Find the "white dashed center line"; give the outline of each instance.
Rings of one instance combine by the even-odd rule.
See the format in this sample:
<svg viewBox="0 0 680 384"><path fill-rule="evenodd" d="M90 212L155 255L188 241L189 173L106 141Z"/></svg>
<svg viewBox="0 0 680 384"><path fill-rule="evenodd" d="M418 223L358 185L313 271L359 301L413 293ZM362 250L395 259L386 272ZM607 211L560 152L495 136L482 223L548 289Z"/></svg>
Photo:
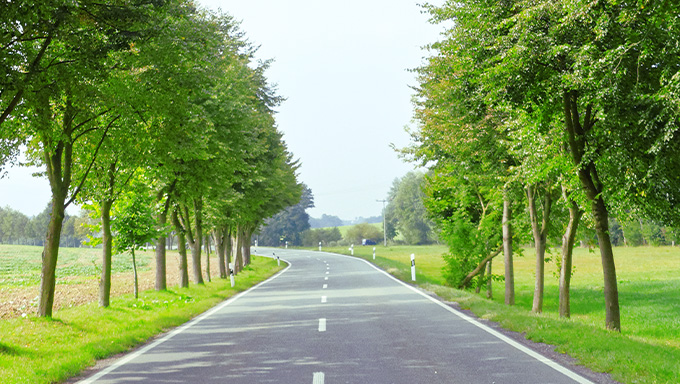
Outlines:
<svg viewBox="0 0 680 384"><path fill-rule="evenodd" d="M324 384L324 382L325 376L323 372L317 372L313 373L313 383L311 384Z"/></svg>
<svg viewBox="0 0 680 384"><path fill-rule="evenodd" d="M326 318L320 318L319 321L318 331L321 332L325 332L326 330Z"/></svg>
<svg viewBox="0 0 680 384"><path fill-rule="evenodd" d="M328 286L329 285L325 284L323 285L323 289L326 289Z"/></svg>
<svg viewBox="0 0 680 384"><path fill-rule="evenodd" d="M322 296L321 299L321 303L326 303L327 301L327 296Z"/></svg>

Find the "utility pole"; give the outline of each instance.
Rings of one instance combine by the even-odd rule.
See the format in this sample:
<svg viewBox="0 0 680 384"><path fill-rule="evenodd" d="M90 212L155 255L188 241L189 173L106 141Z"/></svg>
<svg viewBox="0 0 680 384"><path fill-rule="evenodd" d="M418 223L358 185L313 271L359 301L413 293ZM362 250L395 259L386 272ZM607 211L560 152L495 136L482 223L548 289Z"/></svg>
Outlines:
<svg viewBox="0 0 680 384"><path fill-rule="evenodd" d="M383 204L383 211L382 209L383 221L384 239L384 245L386 248L386 222L385 209L385 205L388 200L384 199L382 200L375 200L378 202L382 202Z"/></svg>

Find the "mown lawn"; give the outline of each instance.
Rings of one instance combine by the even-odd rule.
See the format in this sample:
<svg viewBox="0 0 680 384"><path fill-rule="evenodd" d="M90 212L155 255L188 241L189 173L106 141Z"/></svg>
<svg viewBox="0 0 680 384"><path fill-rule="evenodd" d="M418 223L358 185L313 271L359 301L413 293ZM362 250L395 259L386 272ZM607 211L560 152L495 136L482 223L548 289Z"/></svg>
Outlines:
<svg viewBox="0 0 680 384"><path fill-rule="evenodd" d="M535 272L534 249L526 249L514 259L516 304L513 308L504 305L504 282L494 282L493 301L481 296L443 286L444 246L410 246L384 247L379 244L376 248L376 260L371 259L373 247L354 247L355 255L371 261L402 280L410 282L410 253L416 256L417 284L436 293L445 299L458 302L465 308L469 308L479 316L499 323L504 327L524 334L530 339L555 345L558 351L568 353L585 365L597 371L612 373L613 378L624 383L680 383L680 247L625 247L615 248L622 323L621 335L604 329L604 306L602 268L598 249L576 248L574 254L574 273L572 281L571 319L560 319L558 315L558 271L556 260L560 252L554 249L546 268L544 312L538 315L531 312ZM502 275L504 270L502 256L494 259L493 272ZM327 248L323 251L351 254L347 247Z"/></svg>

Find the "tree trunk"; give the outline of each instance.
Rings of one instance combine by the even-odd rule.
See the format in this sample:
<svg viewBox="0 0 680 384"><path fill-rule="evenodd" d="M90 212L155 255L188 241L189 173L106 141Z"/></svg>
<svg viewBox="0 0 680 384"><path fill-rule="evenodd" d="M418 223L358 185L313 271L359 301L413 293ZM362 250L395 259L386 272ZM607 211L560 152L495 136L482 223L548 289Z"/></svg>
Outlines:
<svg viewBox="0 0 680 384"><path fill-rule="evenodd" d="M225 279L227 278L227 273L225 261L225 240L224 236L225 232L223 229L217 228L213 232L213 238L216 245L216 250L218 259L219 269L220 278Z"/></svg>
<svg viewBox="0 0 680 384"><path fill-rule="evenodd" d="M183 214L180 217L186 230L186 237L190 246L191 250L194 283L199 284L204 284L202 273L201 261L202 235L201 208L201 204L197 204L197 199L194 199L193 205L195 233L191 225L191 215L186 205L182 205L182 210Z"/></svg>
<svg viewBox="0 0 680 384"><path fill-rule="evenodd" d="M227 267L228 267L230 263L232 263L233 256L232 250L233 252L232 230L228 227L224 229L225 253L225 263Z"/></svg>
<svg viewBox="0 0 680 384"><path fill-rule="evenodd" d="M541 226L539 228L538 218L538 214L535 202L537 186L527 186L527 197L531 223L535 246L536 255L535 286L533 300L532 311L538 314L542 312L544 292L545 268L545 252L547 236L547 232L549 223L552 200L552 194L548 185L544 192L543 215Z"/></svg>
<svg viewBox="0 0 680 384"><path fill-rule="evenodd" d="M499 249L490 254L478 264L478 266L463 279L459 284L457 288L462 289L468 286L470 282L476 276L483 272L485 268L487 263L495 257L500 254L504 247L499 247Z"/></svg>
<svg viewBox="0 0 680 384"><path fill-rule="evenodd" d="M569 149L574 163L578 168L578 176L586 195L591 202L596 231L598 238L604 277L604 289L606 318L605 323L606 328L617 331L621 330L617 283L614 257L608 230L608 211L602 196L603 188L596 168L592 159L583 160L587 150L585 140L585 134L592 129L595 122L591 105L587 105L583 124L581 124L578 109L578 93L574 91L564 91L563 96L565 127L569 144Z"/></svg>
<svg viewBox="0 0 680 384"><path fill-rule="evenodd" d="M486 269L487 268L483 268L479 274L478 282L477 283L475 288L475 292L476 294L480 294L481 293L481 289L484 284L484 280Z"/></svg>
<svg viewBox="0 0 680 384"><path fill-rule="evenodd" d="M506 195L503 202L502 235L503 233L503 246L505 269L505 305L515 305L514 279L513 256L513 247L512 243L513 239L512 226L511 222L512 218L511 202L508 196Z"/></svg>
<svg viewBox="0 0 680 384"><path fill-rule="evenodd" d="M56 280L56 266L58 257L60 240L65 214L65 203L71 180L72 152L72 141L63 138L54 144L50 139L44 140L43 154L52 195L52 209L42 256L40 299L38 310L38 317L52 317ZM38 123L41 129L47 132L51 131L52 116L49 96L46 91L38 92L39 106L37 111ZM73 108L68 97L64 114L63 130L68 138L72 129Z"/></svg>
<svg viewBox="0 0 680 384"><path fill-rule="evenodd" d="M569 200L569 211L570 215L568 225L562 239L562 257L559 284L559 315L566 318L570 318L570 285L572 269L572 262L573 248L575 241L576 234L582 213L576 202ZM566 192L564 192L565 199L568 199Z"/></svg>
<svg viewBox="0 0 680 384"><path fill-rule="evenodd" d="M64 205L66 194L53 187L52 208L46 239L42 256L42 264L41 281L40 300L38 312L38 316L43 317L51 317L52 315L56 282L56 266L58 257L59 245L65 210Z"/></svg>
<svg viewBox="0 0 680 384"><path fill-rule="evenodd" d="M166 196L166 201L164 205L164 209L160 212L159 212L157 220L159 229L163 231L158 239L157 238L155 252L156 264L155 287L156 291L167 290L167 270L166 255L167 237L164 230L167 222L167 218L170 202L170 198Z"/></svg>
<svg viewBox="0 0 680 384"><path fill-rule="evenodd" d="M242 249L244 267L251 263L251 253L250 246L252 238L252 232L249 225L243 231L243 240L242 244L243 250Z"/></svg>
<svg viewBox="0 0 680 384"><path fill-rule="evenodd" d="M487 282L487 296L488 300L493 298L492 283L493 282L492 275L492 264L493 260L489 260L487 264L487 277L488 275Z"/></svg>
<svg viewBox="0 0 680 384"><path fill-rule="evenodd" d="M185 288L189 287L188 267L188 263L186 249L186 241L184 235L184 229L181 224L178 217L177 211L175 208L172 215L173 223L176 229L178 240L178 252L180 256L179 268L180 272L180 279L179 283L180 287Z"/></svg>
<svg viewBox="0 0 680 384"><path fill-rule="evenodd" d="M243 266L242 252L242 248L241 244L243 235L242 237L241 229L238 226L235 231L232 235L232 247L233 249L232 254L234 259L233 264L234 262L234 273L235 275L241 271Z"/></svg>
<svg viewBox="0 0 680 384"><path fill-rule="evenodd" d="M208 282L211 282L210 265L210 237L206 236L204 241L205 245L206 261L206 278Z"/></svg>
<svg viewBox="0 0 680 384"><path fill-rule="evenodd" d="M134 295L135 299L138 299L138 277L134 247L131 251L132 255L133 270L134 282Z"/></svg>
<svg viewBox="0 0 680 384"><path fill-rule="evenodd" d="M102 263L101 278L99 290L99 307L108 307L110 303L111 277L112 261L112 240L110 214L111 208L113 203L113 199L106 199L101 202L101 214L102 236Z"/></svg>
<svg viewBox="0 0 680 384"><path fill-rule="evenodd" d="M598 238L599 245L603 269L604 281L604 289L606 318L605 321L606 328L620 332L621 328L620 321L620 314L616 273L613 251L609 235L608 220L608 211L602 198L598 197L593 200L593 216L595 220L595 226Z"/></svg>

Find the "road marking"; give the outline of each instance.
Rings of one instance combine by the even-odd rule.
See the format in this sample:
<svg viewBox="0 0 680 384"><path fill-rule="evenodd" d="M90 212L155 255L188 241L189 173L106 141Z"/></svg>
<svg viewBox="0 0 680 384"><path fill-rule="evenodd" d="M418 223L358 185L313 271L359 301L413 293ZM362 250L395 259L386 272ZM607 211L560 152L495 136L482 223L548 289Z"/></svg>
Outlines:
<svg viewBox="0 0 680 384"><path fill-rule="evenodd" d="M206 319L255 290L279 277L291 268L292 263L284 259L289 265L281 271L270 278L234 296L190 321L176 328L161 338L127 355L101 371L94 375L78 382L78 384L88 384L93 383L102 377L121 366L126 364L141 355L174 337Z"/></svg>
<svg viewBox="0 0 680 384"><path fill-rule="evenodd" d="M328 280L328 277L325 277L324 280Z"/></svg>
<svg viewBox="0 0 680 384"><path fill-rule="evenodd" d="M326 271L326 274L329 274L329 271Z"/></svg>
<svg viewBox="0 0 680 384"><path fill-rule="evenodd" d="M323 289L326 289L328 286L329 285L325 284L323 285Z"/></svg>
<svg viewBox="0 0 680 384"><path fill-rule="evenodd" d="M322 296L321 299L321 303L326 303L327 301L327 296Z"/></svg>
<svg viewBox="0 0 680 384"><path fill-rule="evenodd" d="M320 318L319 321L318 331L321 332L325 332L326 330L326 318Z"/></svg>
<svg viewBox="0 0 680 384"><path fill-rule="evenodd" d="M337 256L342 257L351 258L365 263L377 271L410 290L418 294L428 300L438 305L447 311L455 315L473 325L492 335L509 345L526 354L581 384L595 384L586 378L585 378L554 361L530 349L471 317L450 307L444 303L432 297L416 288L405 283L399 280L385 271L380 269L366 260L354 257L342 255Z"/></svg>
<svg viewBox="0 0 680 384"><path fill-rule="evenodd" d="M311 384L324 384L324 382L325 376L323 372L317 372L313 373L313 383Z"/></svg>

